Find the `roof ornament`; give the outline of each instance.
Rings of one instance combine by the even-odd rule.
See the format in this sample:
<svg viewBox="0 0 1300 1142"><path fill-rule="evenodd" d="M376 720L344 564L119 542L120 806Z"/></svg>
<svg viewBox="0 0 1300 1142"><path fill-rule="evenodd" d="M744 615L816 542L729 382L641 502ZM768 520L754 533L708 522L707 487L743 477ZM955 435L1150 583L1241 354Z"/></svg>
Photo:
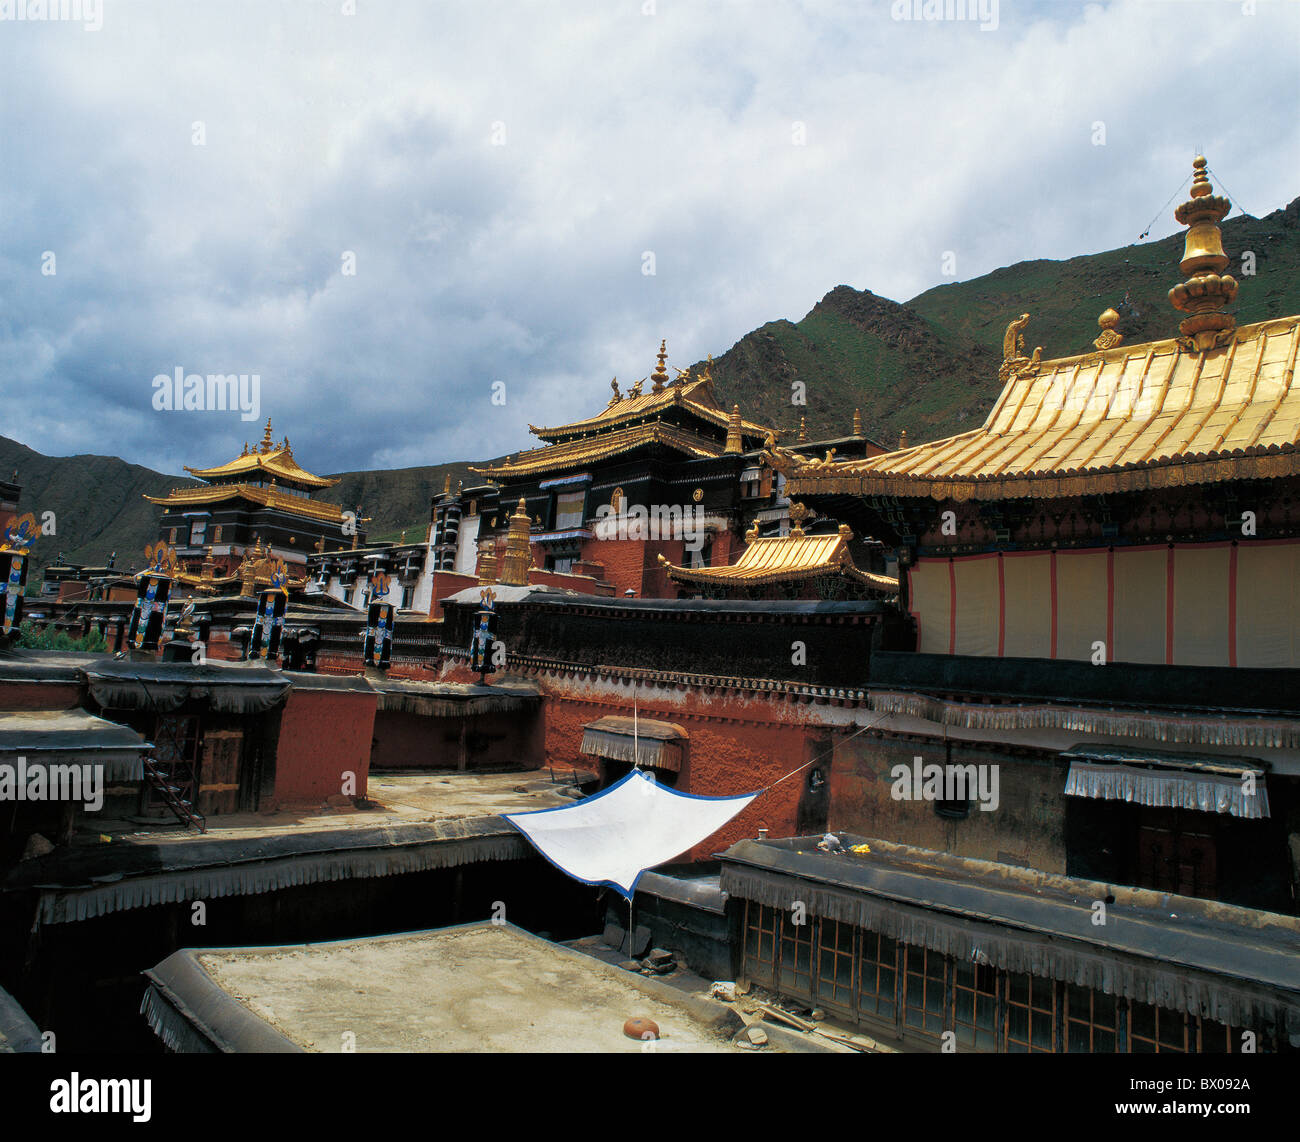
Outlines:
<svg viewBox="0 0 1300 1142"><path fill-rule="evenodd" d="M262 441L259 450L260 453L264 454L272 450L273 446L271 433L272 431L272 419L268 417Z"/></svg>
<svg viewBox="0 0 1300 1142"><path fill-rule="evenodd" d="M1098 318L1098 324L1102 331L1093 342L1094 346L1100 351L1106 351L1119 345L1123 340L1123 335L1116 330L1119 319L1119 313L1113 308L1106 308Z"/></svg>
<svg viewBox="0 0 1300 1142"><path fill-rule="evenodd" d="M807 443L806 419L807 418L801 417L800 422L797 443Z"/></svg>
<svg viewBox="0 0 1300 1142"><path fill-rule="evenodd" d="M651 378L652 382L651 392L655 394L661 393L669 379L666 369L666 339L662 339L660 349L657 355L658 364Z"/></svg>
<svg viewBox="0 0 1300 1142"><path fill-rule="evenodd" d="M806 463L807 458L792 450L777 444L777 437L775 431L769 431L765 438L761 461L773 470L789 477Z"/></svg>
<svg viewBox="0 0 1300 1142"><path fill-rule="evenodd" d="M1171 305L1190 315L1180 323L1179 346L1189 353L1200 353L1227 345L1233 338L1236 322L1235 316L1223 312L1223 307L1232 303L1237 295L1238 283L1232 276L1220 274L1230 262L1224 250L1218 224L1231 209L1231 203L1224 197L1212 195L1212 187L1205 172L1206 158L1198 155L1193 164L1194 172L1189 199L1177 207L1174 216L1179 223L1188 227L1180 270L1189 276L1186 282L1175 285L1168 294Z"/></svg>
<svg viewBox="0 0 1300 1142"><path fill-rule="evenodd" d="M999 379L1004 382L1018 375L1031 375L1037 372L1041 359L1042 347L1036 347L1031 358L1024 357L1024 339L1022 331L1029 322L1031 316L1026 312L1008 324L1005 331L1003 347L1004 357L998 373Z"/></svg>
<svg viewBox="0 0 1300 1142"><path fill-rule="evenodd" d="M735 403L730 414L726 439L723 453L736 454L743 452L742 437L742 420L739 405Z"/></svg>
<svg viewBox="0 0 1300 1142"><path fill-rule="evenodd" d="M807 519L810 513L808 508L802 502L796 502L791 504L789 511L789 516L791 523L790 538L797 539L804 538L803 522Z"/></svg>
<svg viewBox="0 0 1300 1142"><path fill-rule="evenodd" d="M611 387L613 394L607 405L611 407L619 403L623 398L619 388L616 375L611 382Z"/></svg>
<svg viewBox="0 0 1300 1142"><path fill-rule="evenodd" d="M863 429L860 409L855 409L853 419L853 425L852 434L855 438L863 436Z"/></svg>
<svg viewBox="0 0 1300 1142"><path fill-rule="evenodd" d="M706 364L701 371L700 379L706 383L711 384L713 379L712 374L712 369L713 359L710 353L706 360Z"/></svg>
<svg viewBox="0 0 1300 1142"><path fill-rule="evenodd" d="M630 398L638 397L642 395L642 387L645 382L646 378L643 378L636 382L628 391L627 397Z"/></svg>
<svg viewBox="0 0 1300 1142"><path fill-rule="evenodd" d="M692 378L690 367L683 369L675 369L676 376L671 383L671 387L684 387L691 383Z"/></svg>

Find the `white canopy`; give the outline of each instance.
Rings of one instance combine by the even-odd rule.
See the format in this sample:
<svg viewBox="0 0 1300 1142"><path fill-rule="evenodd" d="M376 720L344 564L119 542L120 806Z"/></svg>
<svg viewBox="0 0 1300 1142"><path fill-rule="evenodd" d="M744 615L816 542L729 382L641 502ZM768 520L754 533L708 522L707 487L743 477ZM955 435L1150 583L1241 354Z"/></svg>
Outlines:
<svg viewBox="0 0 1300 1142"><path fill-rule="evenodd" d="M645 771L636 769L611 787L569 807L505 815L507 821L525 835L544 856L569 876L585 883L610 885L630 900L642 872L673 859L710 836L750 804L759 792L732 797L703 797L675 791L659 784Z"/></svg>

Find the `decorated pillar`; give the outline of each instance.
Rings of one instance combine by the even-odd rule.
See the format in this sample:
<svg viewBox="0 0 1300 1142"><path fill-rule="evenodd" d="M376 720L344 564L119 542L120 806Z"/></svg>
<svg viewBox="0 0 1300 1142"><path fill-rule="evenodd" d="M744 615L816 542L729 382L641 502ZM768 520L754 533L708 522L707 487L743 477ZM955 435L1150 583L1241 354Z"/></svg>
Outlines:
<svg viewBox="0 0 1300 1142"><path fill-rule="evenodd" d="M165 543L161 541L145 548L146 569L136 574L137 596L127 633L127 643L132 652L147 655L156 652L164 624L171 586L179 570L175 552Z"/></svg>
<svg viewBox="0 0 1300 1142"><path fill-rule="evenodd" d="M287 570L282 560L275 560L271 565L271 582L269 587L260 593L256 620L254 624L248 656L249 660L259 660L263 658L273 662L279 654L287 606Z"/></svg>
<svg viewBox="0 0 1300 1142"><path fill-rule="evenodd" d="M0 638L7 638L22 624L23 594L27 582L28 556L38 532L34 514L26 513L9 521L0 537Z"/></svg>

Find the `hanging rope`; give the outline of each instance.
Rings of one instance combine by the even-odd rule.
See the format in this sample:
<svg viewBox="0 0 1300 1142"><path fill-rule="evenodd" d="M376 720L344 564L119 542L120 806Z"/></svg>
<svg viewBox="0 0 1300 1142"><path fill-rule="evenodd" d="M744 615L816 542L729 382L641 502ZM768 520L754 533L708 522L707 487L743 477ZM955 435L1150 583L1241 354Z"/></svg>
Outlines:
<svg viewBox="0 0 1300 1142"><path fill-rule="evenodd" d="M1141 241L1149 235L1151 228L1166 210L1175 197L1182 192L1184 185L1188 182L1188 178L1183 178L1163 206L1158 210L1142 233L1138 235L1137 241Z"/></svg>
<svg viewBox="0 0 1300 1142"><path fill-rule="evenodd" d="M810 767L825 758L833 755L836 745L832 745L830 749L819 755L762 789L759 793L765 793L770 791L780 784L801 771ZM837 744L842 746L873 727L888 717L888 712L875 720L860 728Z"/></svg>

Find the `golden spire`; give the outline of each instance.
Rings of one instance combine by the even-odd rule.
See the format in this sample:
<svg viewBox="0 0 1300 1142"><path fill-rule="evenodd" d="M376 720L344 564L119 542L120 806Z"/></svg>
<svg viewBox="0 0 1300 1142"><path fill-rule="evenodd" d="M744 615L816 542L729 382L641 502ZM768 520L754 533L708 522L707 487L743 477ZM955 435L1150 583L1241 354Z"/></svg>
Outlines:
<svg viewBox="0 0 1300 1142"><path fill-rule="evenodd" d="M853 419L853 428L852 435L855 437L861 437L863 433L860 409L855 409Z"/></svg>
<svg viewBox="0 0 1300 1142"><path fill-rule="evenodd" d="M441 493L445 496L450 494L451 488L451 476L449 470L445 475L443 492Z"/></svg>
<svg viewBox="0 0 1300 1142"><path fill-rule="evenodd" d="M658 362L657 366L651 377L652 383L652 393L657 394L662 392L669 379L666 369L666 339L663 339L657 356Z"/></svg>
<svg viewBox="0 0 1300 1142"><path fill-rule="evenodd" d="M510 518L505 553L501 564L500 580L503 585L520 586L527 585L527 575L531 562L530 540L529 536L530 528L525 499L520 497L515 512Z"/></svg>
<svg viewBox="0 0 1300 1142"><path fill-rule="evenodd" d="M268 417L264 433L264 436L259 449L260 453L264 454L268 452L273 448L271 432L272 432L272 419Z"/></svg>
<svg viewBox="0 0 1300 1142"><path fill-rule="evenodd" d="M1193 161L1194 173L1189 199L1176 208L1175 219L1188 227L1180 270L1190 278L1169 290L1169 299L1175 308L1190 315L1179 324L1180 332L1187 341L1184 347L1189 351L1202 352L1226 344L1230 339L1236 323L1235 317L1222 311L1235 300L1239 284L1231 275L1220 275L1230 262L1224 251L1218 224L1232 207L1227 199L1212 194L1212 187L1205 172L1206 158L1199 156Z"/></svg>
<svg viewBox="0 0 1300 1142"><path fill-rule="evenodd" d="M479 558L479 585L489 585L497 582L497 568L496 545L494 536L480 541Z"/></svg>
<svg viewBox="0 0 1300 1142"><path fill-rule="evenodd" d="M797 443L804 443L807 441L806 422L805 418L801 416L799 430L797 439Z"/></svg>
<svg viewBox="0 0 1300 1142"><path fill-rule="evenodd" d="M724 453L742 453L742 422L739 405L735 404L730 415Z"/></svg>
<svg viewBox="0 0 1300 1142"><path fill-rule="evenodd" d="M1092 344L1101 352L1118 346L1123 340L1123 336L1116 329L1119 319L1119 313L1114 308L1106 308L1098 318L1098 324L1102 331Z"/></svg>
<svg viewBox="0 0 1300 1142"><path fill-rule="evenodd" d="M901 450L908 448L907 437L907 431L905 427L901 431L899 440L898 449Z"/></svg>

